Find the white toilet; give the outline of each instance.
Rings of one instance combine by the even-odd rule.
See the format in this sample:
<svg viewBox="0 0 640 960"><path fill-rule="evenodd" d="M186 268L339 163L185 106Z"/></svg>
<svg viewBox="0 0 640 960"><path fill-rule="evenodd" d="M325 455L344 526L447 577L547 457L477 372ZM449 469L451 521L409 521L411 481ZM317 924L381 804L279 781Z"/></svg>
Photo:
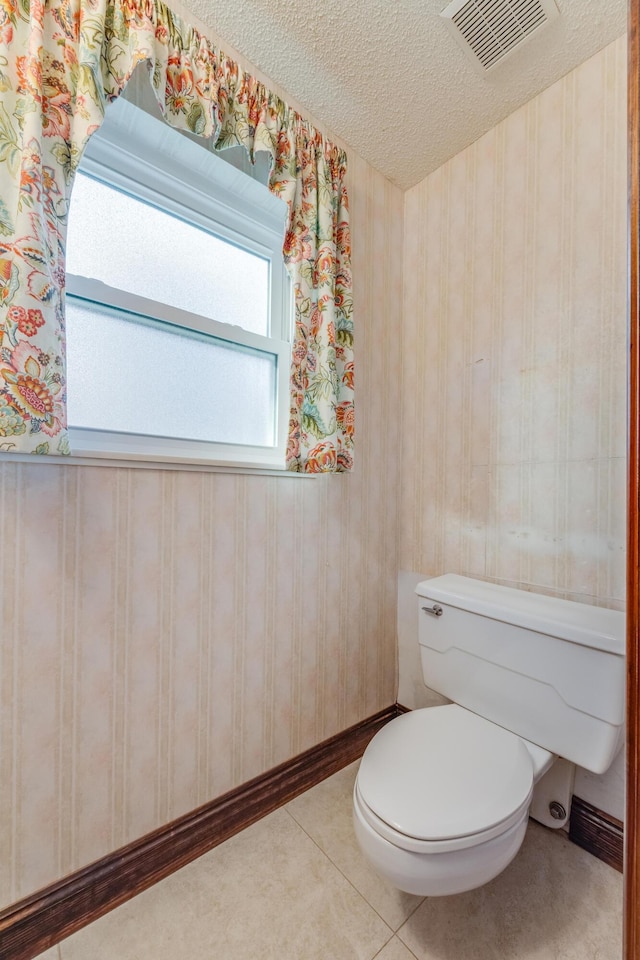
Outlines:
<svg viewBox="0 0 640 960"><path fill-rule="evenodd" d="M496 877L516 855L522 843L530 814L548 825L562 826L568 818L574 763L600 774L609 767L621 743L625 703L624 615L620 612L543 596L449 574L418 584L419 638L423 676L427 686L452 700L451 704L412 711L392 720L372 739L363 756L354 788L354 826L359 845L376 870L403 891L428 896L455 894L478 887Z"/></svg>

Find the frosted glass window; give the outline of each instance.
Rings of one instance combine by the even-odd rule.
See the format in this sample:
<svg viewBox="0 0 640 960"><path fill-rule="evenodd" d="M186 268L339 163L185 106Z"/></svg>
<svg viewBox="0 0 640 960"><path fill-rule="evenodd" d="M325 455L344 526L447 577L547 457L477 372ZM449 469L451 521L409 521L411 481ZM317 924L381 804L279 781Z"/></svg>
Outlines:
<svg viewBox="0 0 640 960"><path fill-rule="evenodd" d="M171 214L78 172L76 177L70 206L66 266L69 273L96 279L112 287L158 301L265 336L269 334L269 260L217 237Z"/></svg>
<svg viewBox="0 0 640 960"><path fill-rule="evenodd" d="M268 446L275 444L275 409L277 358L272 354L227 343L174 326L140 321L132 315L93 304L68 296L67 301L68 412L70 426L174 438Z"/></svg>

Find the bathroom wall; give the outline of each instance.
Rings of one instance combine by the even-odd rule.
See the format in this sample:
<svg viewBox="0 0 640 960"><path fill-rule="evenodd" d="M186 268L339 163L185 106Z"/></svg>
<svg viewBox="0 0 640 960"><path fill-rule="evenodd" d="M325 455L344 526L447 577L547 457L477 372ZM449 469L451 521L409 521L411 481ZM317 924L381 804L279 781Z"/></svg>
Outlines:
<svg viewBox="0 0 640 960"><path fill-rule="evenodd" d="M412 707L434 700L419 679L413 587L421 577L454 572L622 610L625 592L626 300L626 49L623 37L541 94L405 195L404 300L402 422L402 492L399 565L400 702ZM608 811L622 817L623 757L603 779L579 772L575 792Z"/></svg>
<svg viewBox="0 0 640 960"><path fill-rule="evenodd" d="M353 475L309 478L226 475L210 472L18 463L5 454L0 469L0 907L6 905L180 815L393 703L396 697L396 603L399 437L397 426L401 304L402 193L351 152L349 172L357 326L357 461Z"/></svg>
<svg viewBox="0 0 640 960"><path fill-rule="evenodd" d="M621 608L624 594L625 50L622 40L582 66L404 196L351 151L349 155L358 354L356 468L353 475L304 479L165 470L0 462L0 905L8 904L208 800L393 702L396 696L396 591L399 582L400 701L416 707L430 698L419 678L412 587L420 578L450 570ZM606 779L581 777L578 793L615 813L621 800L621 764Z"/></svg>

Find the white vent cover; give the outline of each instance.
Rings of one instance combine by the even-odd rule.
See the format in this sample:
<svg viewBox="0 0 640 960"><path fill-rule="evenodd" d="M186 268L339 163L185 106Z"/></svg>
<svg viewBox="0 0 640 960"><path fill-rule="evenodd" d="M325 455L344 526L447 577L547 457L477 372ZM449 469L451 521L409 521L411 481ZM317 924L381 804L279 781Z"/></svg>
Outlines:
<svg viewBox="0 0 640 960"><path fill-rule="evenodd" d="M454 0L441 12L441 16L447 20L453 33L482 72L488 71L528 40L543 27L559 15L554 0Z"/></svg>

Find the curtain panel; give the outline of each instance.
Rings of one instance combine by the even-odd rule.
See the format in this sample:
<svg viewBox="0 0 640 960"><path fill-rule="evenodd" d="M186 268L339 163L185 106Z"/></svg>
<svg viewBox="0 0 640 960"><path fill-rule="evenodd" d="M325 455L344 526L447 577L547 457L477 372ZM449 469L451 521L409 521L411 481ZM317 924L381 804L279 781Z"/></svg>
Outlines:
<svg viewBox="0 0 640 960"><path fill-rule="evenodd" d="M253 158L257 150L271 155L269 189L287 203L289 217L282 251L295 293L295 332L293 337L287 469L300 472L345 472L353 464L353 330L348 202L345 184L346 156L304 119L158 0L0 0L0 449L22 453L65 454L69 452L66 416L64 309L66 227L74 175L89 137L99 128L109 103L118 98L139 62L147 63L150 80L167 123L215 141L217 151L241 143Z"/></svg>

